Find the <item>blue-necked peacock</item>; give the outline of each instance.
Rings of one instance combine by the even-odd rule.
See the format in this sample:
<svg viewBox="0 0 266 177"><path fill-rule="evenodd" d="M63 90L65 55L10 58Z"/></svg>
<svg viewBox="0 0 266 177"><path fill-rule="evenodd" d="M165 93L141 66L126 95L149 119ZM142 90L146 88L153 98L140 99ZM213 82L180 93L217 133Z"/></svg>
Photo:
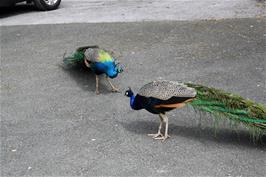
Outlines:
<svg viewBox="0 0 266 177"><path fill-rule="evenodd" d="M114 86L109 79L109 78L113 78L118 77L116 76L124 70L122 68L118 66L118 63L116 63L114 58L105 50L100 48L96 45L93 46L89 46L79 47L71 56L65 57L64 57L63 61L65 66L68 68L79 66L84 66L84 65L89 68L95 73L96 77L96 94L99 94L99 75L104 74L106 75L106 78L108 82L112 88L112 91L117 92L120 90Z"/></svg>
<svg viewBox="0 0 266 177"><path fill-rule="evenodd" d="M160 125L156 134L147 134L155 139L165 140L169 137L168 132L168 119L165 113L176 108L181 108L187 104L198 110L209 113L218 118L226 118L232 121L241 123L254 133L255 136L259 136L266 133L266 105L260 104L243 98L237 95L213 88L210 88L205 86L189 83L183 83L173 81L161 80L151 82L143 86L135 96L133 92L130 88L124 94L130 98L130 107L135 110L145 109L154 114L159 114L160 120ZM164 135L160 132L164 121L165 125L165 130Z"/></svg>

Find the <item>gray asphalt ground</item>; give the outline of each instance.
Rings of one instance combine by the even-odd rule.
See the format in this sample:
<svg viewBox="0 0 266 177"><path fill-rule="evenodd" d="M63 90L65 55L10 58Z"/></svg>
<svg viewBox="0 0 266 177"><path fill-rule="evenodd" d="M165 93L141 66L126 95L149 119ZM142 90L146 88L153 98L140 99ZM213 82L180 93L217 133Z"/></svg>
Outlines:
<svg viewBox="0 0 266 177"><path fill-rule="evenodd" d="M163 143L152 139L145 134L156 132L160 118L145 111L134 111L129 108L129 99L122 94L130 86L135 92L144 84L152 80L161 78L186 82L190 81L230 91L261 103L266 103L266 34L265 1L239 0L221 1L217 0L153 1L131 1L109 0L98 1L88 0L63 0L59 10L47 12L37 12L31 6L19 5L8 13L0 11L1 61L1 176L223 176L241 177L266 176L266 136L257 142L253 142L245 128L239 127L233 130L228 124L221 122L215 134L213 121L205 115L196 114L190 107L175 110L169 113L171 138ZM64 52L70 54L77 46L96 44L113 51L126 70L113 81L120 88L122 93L111 93L108 84L102 79L100 87L101 95L95 96L95 76L87 70L65 70L60 66Z"/></svg>
<svg viewBox="0 0 266 177"><path fill-rule="evenodd" d="M130 109L128 98L121 93L111 93L107 83L102 80L100 87L101 95L95 95L95 77L89 71L75 70L65 70L59 66L64 52L70 53L78 46L90 44L96 44L113 51L126 70L118 78L113 81L123 91L130 85L135 92L144 84L154 79L161 78L172 80L189 81L219 88L236 93L261 103L266 103L266 92L265 49L266 43L265 18L250 18L246 19L207 20L188 22L152 22L120 23L79 24L12 26L1 27L1 176L164 176L257 176L266 176L265 164L266 160L265 136L257 143L252 142L246 129L239 127L237 133L227 125L222 123L215 136L211 119L198 115L189 107L172 111L168 114L170 119L170 139L163 143L152 139L145 135L156 131L159 123L159 117L144 111L134 111Z"/></svg>

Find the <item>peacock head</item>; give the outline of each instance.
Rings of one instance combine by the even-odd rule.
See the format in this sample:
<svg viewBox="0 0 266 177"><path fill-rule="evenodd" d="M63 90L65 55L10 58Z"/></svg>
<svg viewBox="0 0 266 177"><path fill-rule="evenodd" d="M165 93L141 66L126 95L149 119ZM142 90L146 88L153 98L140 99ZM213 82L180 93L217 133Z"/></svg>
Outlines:
<svg viewBox="0 0 266 177"><path fill-rule="evenodd" d="M115 62L115 66L117 74L118 73L122 73L123 72L123 68L121 67L119 61L118 63L116 59Z"/></svg>
<svg viewBox="0 0 266 177"><path fill-rule="evenodd" d="M130 87L129 86L128 90L125 91L125 96L130 97L132 97L134 94Z"/></svg>
<svg viewBox="0 0 266 177"><path fill-rule="evenodd" d="M116 66L116 70L118 73L122 73L123 72L123 68L118 66Z"/></svg>

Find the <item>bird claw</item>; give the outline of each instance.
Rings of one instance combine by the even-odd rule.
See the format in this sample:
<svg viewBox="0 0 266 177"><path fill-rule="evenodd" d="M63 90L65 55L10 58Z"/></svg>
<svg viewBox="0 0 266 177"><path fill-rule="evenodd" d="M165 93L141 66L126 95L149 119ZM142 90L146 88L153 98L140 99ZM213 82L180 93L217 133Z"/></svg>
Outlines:
<svg viewBox="0 0 266 177"><path fill-rule="evenodd" d="M165 136L161 135L163 136L159 137L153 138L157 140L162 140L163 143L167 138L171 137L169 135Z"/></svg>
<svg viewBox="0 0 266 177"><path fill-rule="evenodd" d="M101 93L97 90L95 91L96 95L99 95Z"/></svg>
<svg viewBox="0 0 266 177"><path fill-rule="evenodd" d="M167 138L171 137L169 135L165 136L161 133L157 133L155 134L148 134L149 137L150 135L153 139L158 140L162 140L163 143Z"/></svg>
<svg viewBox="0 0 266 177"><path fill-rule="evenodd" d="M156 138L164 136L161 134L163 133L157 133L155 134L148 134L148 136L150 136L155 139Z"/></svg>
<svg viewBox="0 0 266 177"><path fill-rule="evenodd" d="M110 91L115 92L119 92L121 91L117 88L112 88L112 90Z"/></svg>

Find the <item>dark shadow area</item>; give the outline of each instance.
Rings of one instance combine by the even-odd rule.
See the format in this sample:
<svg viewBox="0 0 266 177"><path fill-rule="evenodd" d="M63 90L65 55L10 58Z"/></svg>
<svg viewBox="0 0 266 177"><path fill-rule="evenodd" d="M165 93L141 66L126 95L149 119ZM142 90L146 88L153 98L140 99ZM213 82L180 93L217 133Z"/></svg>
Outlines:
<svg viewBox="0 0 266 177"><path fill-rule="evenodd" d="M1 7L0 10L0 18L6 18L12 16L23 14L31 12L38 11L34 5L32 4L28 4L24 3L22 4L16 4L15 6L5 7Z"/></svg>
<svg viewBox="0 0 266 177"><path fill-rule="evenodd" d="M223 144L228 144L260 148L265 148L266 146L266 136L262 136L260 139L255 141L250 135L249 132L242 130L238 130L237 132L229 129L217 129L215 132L214 128L207 127L203 128L197 127L186 127L170 124L169 127L169 134L171 135L175 134L177 139L179 135L180 136L198 141L201 140L208 141L212 141L216 143ZM159 123L147 121L134 121L132 122L119 122L125 129L134 133L141 134L144 136L149 133L156 133L158 129Z"/></svg>
<svg viewBox="0 0 266 177"><path fill-rule="evenodd" d="M95 92L96 88L96 80L95 75L89 68L83 67L66 68L62 65L59 65L60 68L73 79L82 90L87 91ZM107 94L112 93L111 90L106 84L108 84L106 80L104 75L102 75L98 77L100 77L99 84L99 88L100 94Z"/></svg>

